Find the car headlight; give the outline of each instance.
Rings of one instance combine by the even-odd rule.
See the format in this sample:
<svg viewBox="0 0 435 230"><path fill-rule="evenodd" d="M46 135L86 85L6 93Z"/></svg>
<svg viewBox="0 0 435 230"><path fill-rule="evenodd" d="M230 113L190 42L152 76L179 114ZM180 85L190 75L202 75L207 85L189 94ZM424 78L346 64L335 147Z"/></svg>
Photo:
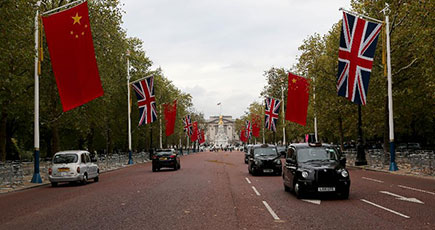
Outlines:
<svg viewBox="0 0 435 230"><path fill-rule="evenodd" d="M308 178L309 173L305 171L302 172L302 177L306 179L307 178Z"/></svg>
<svg viewBox="0 0 435 230"><path fill-rule="evenodd" d="M255 165L261 165L261 161L259 160L254 160Z"/></svg>
<svg viewBox="0 0 435 230"><path fill-rule="evenodd" d="M281 160L279 159L275 159L274 163L277 164L281 164Z"/></svg>
<svg viewBox="0 0 435 230"><path fill-rule="evenodd" d="M341 172L341 176L344 177L348 177L349 175L349 174L346 170L342 170Z"/></svg>

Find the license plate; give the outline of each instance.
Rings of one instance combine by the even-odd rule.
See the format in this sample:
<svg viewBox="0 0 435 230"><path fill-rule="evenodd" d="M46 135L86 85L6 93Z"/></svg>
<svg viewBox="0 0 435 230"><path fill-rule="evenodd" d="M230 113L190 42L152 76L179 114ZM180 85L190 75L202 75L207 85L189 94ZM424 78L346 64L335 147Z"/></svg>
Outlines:
<svg viewBox="0 0 435 230"><path fill-rule="evenodd" d="M264 173L268 173L273 172L273 169L264 169L263 171Z"/></svg>
<svg viewBox="0 0 435 230"><path fill-rule="evenodd" d="M321 192L331 192L335 191L335 187L318 187L318 191Z"/></svg>
<svg viewBox="0 0 435 230"><path fill-rule="evenodd" d="M165 157L161 158L159 159L161 160L167 160L167 158Z"/></svg>
<svg viewBox="0 0 435 230"><path fill-rule="evenodd" d="M60 168L59 167L58 172L68 172L69 170L69 168Z"/></svg>

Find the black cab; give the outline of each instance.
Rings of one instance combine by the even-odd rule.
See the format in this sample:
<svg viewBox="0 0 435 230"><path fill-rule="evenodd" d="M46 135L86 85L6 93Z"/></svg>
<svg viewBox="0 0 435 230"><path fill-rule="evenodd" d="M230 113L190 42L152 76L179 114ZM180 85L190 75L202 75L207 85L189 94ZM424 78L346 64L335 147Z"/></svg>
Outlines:
<svg viewBox="0 0 435 230"><path fill-rule="evenodd" d="M350 179L349 172L345 169L346 159L338 148L332 145L316 143L315 144L302 143L290 145L285 158L285 167L283 167L283 182L285 190L290 192L292 189L298 198L307 193L335 193L344 199L348 199L350 187Z"/></svg>
<svg viewBox="0 0 435 230"><path fill-rule="evenodd" d="M248 169L249 173L255 176L261 173L269 173L279 175L281 175L282 171L282 166L280 156L275 145L261 144L257 145L254 145L249 148L248 163Z"/></svg>
<svg viewBox="0 0 435 230"><path fill-rule="evenodd" d="M180 159L177 153L174 149L158 149L154 155L152 157L152 171L154 172L158 171L163 167L171 168L174 170L176 170L180 169Z"/></svg>

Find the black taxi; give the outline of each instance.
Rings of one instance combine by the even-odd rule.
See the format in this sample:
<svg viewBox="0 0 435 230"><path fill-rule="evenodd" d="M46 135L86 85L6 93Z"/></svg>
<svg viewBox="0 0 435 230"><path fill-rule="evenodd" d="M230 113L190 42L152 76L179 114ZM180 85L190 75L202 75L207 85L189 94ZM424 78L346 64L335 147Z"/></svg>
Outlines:
<svg viewBox="0 0 435 230"><path fill-rule="evenodd" d="M252 145L249 149L248 162L248 172L253 175L257 175L261 173L266 173L270 174L281 175L282 171L282 166L280 156L277 149L275 145L261 144L256 145Z"/></svg>
<svg viewBox="0 0 435 230"><path fill-rule="evenodd" d="M331 145L318 143L301 143L290 145L285 158L285 165L283 168L283 180L284 188L287 192L293 190L296 196L299 198L306 193L336 193L343 199L349 199L350 181L349 172L345 169L346 159L342 154L340 150L336 147Z"/></svg>

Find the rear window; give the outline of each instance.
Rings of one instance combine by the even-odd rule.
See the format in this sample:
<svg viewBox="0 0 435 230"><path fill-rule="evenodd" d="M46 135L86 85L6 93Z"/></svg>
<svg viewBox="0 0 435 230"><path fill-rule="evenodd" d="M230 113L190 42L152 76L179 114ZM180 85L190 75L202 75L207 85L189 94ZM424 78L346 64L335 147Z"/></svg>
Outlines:
<svg viewBox="0 0 435 230"><path fill-rule="evenodd" d="M255 148L254 151L254 155L257 156L276 156L277 154L276 148L274 147L270 147L268 148Z"/></svg>
<svg viewBox="0 0 435 230"><path fill-rule="evenodd" d="M54 164L59 164L76 163L78 161L78 157L77 154L59 154L54 156L53 161Z"/></svg>
<svg viewBox="0 0 435 230"><path fill-rule="evenodd" d="M155 154L158 156L163 156L172 155L173 153L173 151L160 151Z"/></svg>

